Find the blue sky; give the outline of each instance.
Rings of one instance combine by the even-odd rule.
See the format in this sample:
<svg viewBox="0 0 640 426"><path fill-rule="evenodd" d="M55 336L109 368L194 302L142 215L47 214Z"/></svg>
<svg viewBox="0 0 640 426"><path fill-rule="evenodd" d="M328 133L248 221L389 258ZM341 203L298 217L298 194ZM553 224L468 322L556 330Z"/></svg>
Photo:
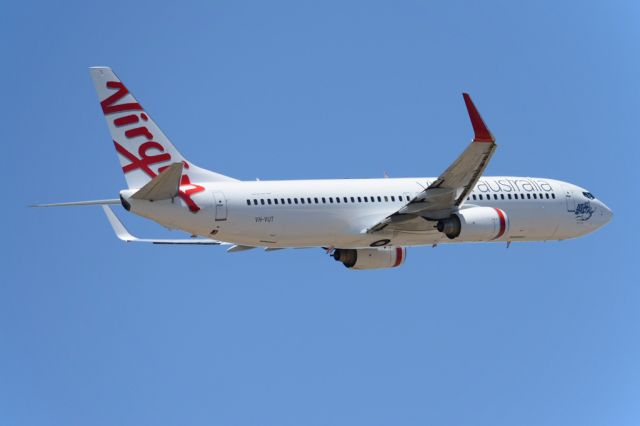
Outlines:
<svg viewBox="0 0 640 426"><path fill-rule="evenodd" d="M640 292L637 281L638 129L640 58L637 2L459 2L166 2L24 2L3 3L0 15L0 39L3 46L3 138L7 156L1 173L5 182L3 279L0 285L0 423L10 425L333 425L444 424L467 425L637 425L640 421ZM114 197L125 184L86 67L110 64L181 151L197 164L241 179L360 177L436 176L464 149L472 134L460 92L469 91L500 144L486 174L544 176L584 185L614 210L614 220L599 232L578 240L529 244L489 244L410 249L402 269L350 272L317 250L225 254L221 248L125 245L115 238L99 208L33 210L25 207L32 203ZM180 237L118 209L120 216L138 235Z"/></svg>

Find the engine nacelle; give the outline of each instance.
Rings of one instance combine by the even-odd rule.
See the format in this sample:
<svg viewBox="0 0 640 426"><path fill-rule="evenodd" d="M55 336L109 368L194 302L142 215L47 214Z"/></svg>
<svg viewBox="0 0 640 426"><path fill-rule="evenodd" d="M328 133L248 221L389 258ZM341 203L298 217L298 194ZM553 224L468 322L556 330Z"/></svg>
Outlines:
<svg viewBox="0 0 640 426"><path fill-rule="evenodd" d="M487 241L499 239L508 231L509 225L508 215L502 209L487 207L472 207L470 208L461 210L452 215L448 218L438 221L437 227L438 231L443 233L450 239L454 239L458 238L467 241Z"/></svg>
<svg viewBox="0 0 640 426"><path fill-rule="evenodd" d="M399 266L404 263L406 256L406 248L400 247L382 247L380 248L352 249L335 249L332 256L335 260L343 263L347 268L360 269L374 269L391 268Z"/></svg>

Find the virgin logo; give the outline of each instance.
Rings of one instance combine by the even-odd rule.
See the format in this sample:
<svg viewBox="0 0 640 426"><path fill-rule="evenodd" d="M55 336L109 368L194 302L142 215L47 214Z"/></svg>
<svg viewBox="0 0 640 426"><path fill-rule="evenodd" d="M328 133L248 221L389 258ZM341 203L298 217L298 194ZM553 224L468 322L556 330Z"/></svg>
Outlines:
<svg viewBox="0 0 640 426"><path fill-rule="evenodd" d="M170 162L172 158L170 152L165 152L165 148L160 143L153 140L154 136L143 123L150 119L143 111L142 107L138 102L115 104L129 93L123 83L116 81L110 81L105 84L108 89L113 89L117 91L100 103L105 116L116 113L131 111L141 111L114 119L113 125L124 130L124 136L130 140L141 137L147 140L138 147L137 155L129 151L117 141L113 141L117 152L129 160L129 164L124 166L122 170L125 174L138 169L147 174L150 178L154 178L169 166L159 167L156 172L150 167L155 164ZM190 211L194 213L201 209L190 197L194 194L204 191L204 187L191 183L188 176L184 174L181 178L179 196L187 205ZM189 164L183 160L185 170L189 168Z"/></svg>

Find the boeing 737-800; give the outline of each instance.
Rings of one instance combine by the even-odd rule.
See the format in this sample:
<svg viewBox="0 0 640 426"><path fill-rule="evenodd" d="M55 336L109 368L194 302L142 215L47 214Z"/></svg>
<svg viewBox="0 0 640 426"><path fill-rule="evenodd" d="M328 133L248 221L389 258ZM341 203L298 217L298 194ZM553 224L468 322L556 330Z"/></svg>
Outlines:
<svg viewBox="0 0 640 426"><path fill-rule="evenodd" d="M608 207L585 189L569 183L546 178L498 176L485 178L483 172L496 149L495 140L467 93L463 95L474 132L473 140L460 156L437 178L403 178L269 181L242 181L198 167L183 157L109 67L91 67L90 72L128 187L121 191L118 199L49 204L38 206L101 205L117 236L124 241L163 244L229 245L228 253L257 248L271 249L321 247L349 268L368 269L397 267L406 260L406 247L448 243L564 240L585 235L605 225L613 215ZM168 228L181 230L199 238L172 240L139 239L130 234L110 208L109 204L120 204L128 211L152 220Z"/></svg>

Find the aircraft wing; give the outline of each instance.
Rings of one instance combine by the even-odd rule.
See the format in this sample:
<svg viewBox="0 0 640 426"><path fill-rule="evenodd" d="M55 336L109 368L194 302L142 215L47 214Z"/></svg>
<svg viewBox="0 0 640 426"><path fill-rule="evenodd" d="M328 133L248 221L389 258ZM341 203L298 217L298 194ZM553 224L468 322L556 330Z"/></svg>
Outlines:
<svg viewBox="0 0 640 426"><path fill-rule="evenodd" d="M436 220L446 218L463 203L470 191L471 192L484 171L497 146L493 136L485 124L467 92L462 94L467 108L474 132L474 139L460 156L429 186L396 212L368 229L367 234L384 230L410 230L416 226L416 219ZM424 226L418 226L416 230L423 230Z"/></svg>
<svg viewBox="0 0 640 426"><path fill-rule="evenodd" d="M228 244L223 242L210 239L195 238L191 239L143 239L133 236L126 228L113 212L107 205L101 205L117 237L121 240L127 242L140 242L156 244L171 244L194 245L217 245Z"/></svg>

